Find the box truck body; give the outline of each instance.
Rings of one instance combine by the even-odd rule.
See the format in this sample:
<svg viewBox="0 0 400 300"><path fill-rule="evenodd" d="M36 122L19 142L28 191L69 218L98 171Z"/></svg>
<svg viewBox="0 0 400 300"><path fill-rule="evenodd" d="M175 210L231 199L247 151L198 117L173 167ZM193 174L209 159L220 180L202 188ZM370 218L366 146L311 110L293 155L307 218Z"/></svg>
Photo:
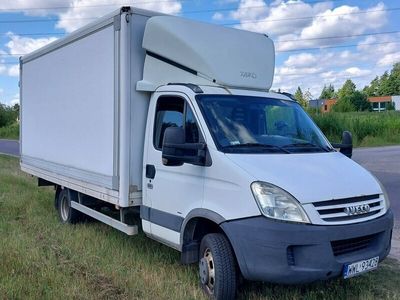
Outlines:
<svg viewBox="0 0 400 300"><path fill-rule="evenodd" d="M350 159L352 148L351 135L345 131L342 143L333 147L296 101L284 94L270 92L274 71L274 47L272 41L263 35L125 7L47 46L21 58L21 169L39 178L38 185L53 185L56 189L55 203L62 223L77 222L84 213L130 235L137 234L139 222L146 235L180 251L182 263L199 263L200 282L207 294L216 299L234 298L239 271L247 279L286 283L300 283L340 276L348 278L376 268L389 252L393 217L384 188L373 176ZM107 206L117 212L119 217L104 213L101 206Z"/></svg>
<svg viewBox="0 0 400 300"><path fill-rule="evenodd" d="M151 14L139 14L132 15L130 23L121 22L121 14L114 14L105 17L95 25L86 27L72 35L22 59L21 86L21 103L23 107L21 116L24 120L21 124L21 162L23 169L28 168L33 172L47 172L41 176L48 179L57 173L57 180L71 182L79 192L84 188L88 194L124 207L140 204L141 198L143 147L138 145L143 145L149 95L132 88L132 82L141 80L145 55L141 45L145 25Z"/></svg>

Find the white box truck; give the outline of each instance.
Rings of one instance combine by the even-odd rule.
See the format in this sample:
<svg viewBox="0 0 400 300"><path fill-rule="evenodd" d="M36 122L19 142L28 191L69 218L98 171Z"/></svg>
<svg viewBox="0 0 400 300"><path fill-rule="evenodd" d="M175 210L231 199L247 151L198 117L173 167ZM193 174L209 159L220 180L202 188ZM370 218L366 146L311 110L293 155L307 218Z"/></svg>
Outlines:
<svg viewBox="0 0 400 300"><path fill-rule="evenodd" d="M136 234L139 227L148 236L181 252L181 261L185 264L198 263L201 284L207 294L216 299L234 299L239 275L246 279L290 284L311 282L341 276L348 278L376 268L389 253L393 219L385 189L374 176L350 159L352 151L351 134L345 131L341 145L332 145L295 100L283 94L270 92L274 70L274 43L265 35L197 22L128 7L123 8L47 46L21 58L21 170L38 177L39 186L55 186L55 204L62 223L74 223L88 215L130 235Z"/></svg>

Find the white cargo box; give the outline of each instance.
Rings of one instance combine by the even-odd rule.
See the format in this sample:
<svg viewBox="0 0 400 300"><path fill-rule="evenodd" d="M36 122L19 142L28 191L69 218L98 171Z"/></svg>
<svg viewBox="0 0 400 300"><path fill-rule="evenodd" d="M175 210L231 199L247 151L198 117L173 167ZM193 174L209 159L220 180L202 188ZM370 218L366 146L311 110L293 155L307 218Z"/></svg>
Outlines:
<svg viewBox="0 0 400 300"><path fill-rule="evenodd" d="M265 35L158 14L128 7L123 8L43 48L23 57L21 62L21 168L26 172L48 181L112 203L124 207L141 204L144 140L147 112L151 93L161 85L172 83L189 83L257 90L267 90L271 87L274 70L274 47L272 41Z"/></svg>
<svg viewBox="0 0 400 300"><path fill-rule="evenodd" d="M128 8L123 8L74 33L22 58L21 63L21 166L24 171L52 182L60 184L124 207L139 204L141 199L143 143L149 97L148 93L136 92L133 83L142 79L145 52L141 46L146 22L154 14L138 9L130 12Z"/></svg>

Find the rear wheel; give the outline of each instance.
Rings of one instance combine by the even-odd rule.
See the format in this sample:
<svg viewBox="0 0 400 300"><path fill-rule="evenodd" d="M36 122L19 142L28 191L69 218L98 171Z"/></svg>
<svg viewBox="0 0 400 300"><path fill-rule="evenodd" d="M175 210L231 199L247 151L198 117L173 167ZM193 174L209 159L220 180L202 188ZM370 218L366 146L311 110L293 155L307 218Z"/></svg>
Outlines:
<svg viewBox="0 0 400 300"><path fill-rule="evenodd" d="M223 234L217 233L208 234L203 237L200 247L199 268L200 278L201 284L203 289L210 298L219 300L220 299L234 299L236 294L237 280L236 263L232 249L228 240Z"/></svg>
<svg viewBox="0 0 400 300"><path fill-rule="evenodd" d="M67 223L72 224L76 223L82 220L82 214L78 211L72 208L71 205L71 191L68 191L70 190L63 188L65 189L60 190L57 196L57 209L60 221L63 223Z"/></svg>

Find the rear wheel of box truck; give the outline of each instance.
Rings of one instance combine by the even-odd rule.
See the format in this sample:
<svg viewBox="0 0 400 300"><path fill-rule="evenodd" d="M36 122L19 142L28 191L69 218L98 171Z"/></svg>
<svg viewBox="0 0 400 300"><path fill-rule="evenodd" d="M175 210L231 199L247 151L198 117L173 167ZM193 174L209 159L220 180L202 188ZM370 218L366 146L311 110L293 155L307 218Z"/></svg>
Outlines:
<svg viewBox="0 0 400 300"><path fill-rule="evenodd" d="M71 207L71 202L75 192L65 188L63 189L59 188L57 189L61 189L56 193L56 207L58 212L59 218L62 223L66 223L73 224L83 220L83 214L76 210Z"/></svg>
<svg viewBox="0 0 400 300"><path fill-rule="evenodd" d="M237 284L237 272L236 263L230 243L224 235L219 233L206 234L201 241L199 259L199 268L201 284L203 289L210 298L215 299L234 299L236 294Z"/></svg>

